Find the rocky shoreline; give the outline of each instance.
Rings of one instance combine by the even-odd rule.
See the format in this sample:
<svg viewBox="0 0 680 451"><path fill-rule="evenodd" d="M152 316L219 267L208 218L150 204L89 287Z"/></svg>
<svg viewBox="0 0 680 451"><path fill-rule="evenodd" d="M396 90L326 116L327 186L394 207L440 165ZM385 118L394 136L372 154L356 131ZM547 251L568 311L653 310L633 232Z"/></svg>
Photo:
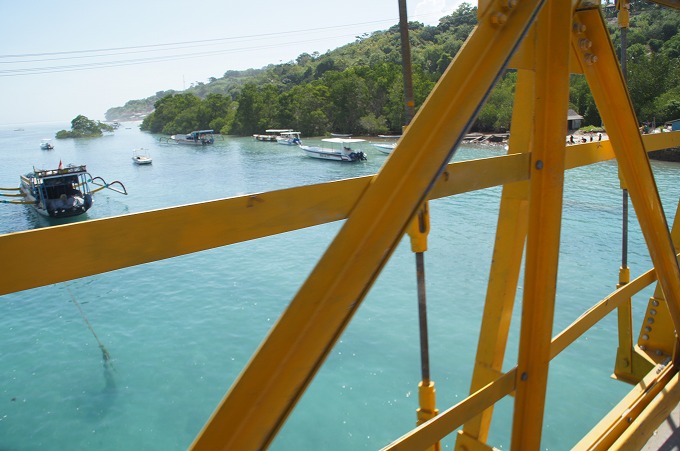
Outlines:
<svg viewBox="0 0 680 451"><path fill-rule="evenodd" d="M463 138L463 142L479 144L500 144L507 143L509 137L509 133L484 134L482 133L469 133ZM569 134L566 138L566 144L569 145L608 140L607 133L594 132L584 133L575 132L577 133ZM648 152L649 158L660 161L680 162L680 147L671 148Z"/></svg>

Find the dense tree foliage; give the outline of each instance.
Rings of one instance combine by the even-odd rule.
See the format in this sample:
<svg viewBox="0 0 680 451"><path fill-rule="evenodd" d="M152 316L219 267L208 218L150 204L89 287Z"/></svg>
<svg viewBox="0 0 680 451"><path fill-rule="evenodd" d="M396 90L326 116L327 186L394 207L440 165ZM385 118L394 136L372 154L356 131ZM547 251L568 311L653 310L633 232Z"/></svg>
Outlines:
<svg viewBox="0 0 680 451"><path fill-rule="evenodd" d="M357 36L356 41L326 53L301 54L295 61L246 71L227 71L222 78L211 78L208 83L197 83L183 93L169 93L154 100L154 112L143 121L142 130L170 134L210 128L225 134L250 135L271 128L293 128L308 136L317 136L332 132L360 134L376 134L400 131L405 122L405 115L399 27L395 25L387 30ZM680 38L678 32L680 18L672 11L637 0L632 2L627 51L628 77L630 92L639 120L661 122L680 117ZM413 66L412 75L416 108L420 107L477 22L477 8L465 3L450 15L442 18L437 26L427 26L417 22L408 23ZM509 131L517 72L509 71L500 80L490 94L473 127L473 131ZM584 116L584 125L602 125L594 100L582 75L571 75L570 107ZM620 31L616 24L616 10L607 4L603 9L615 46L620 46Z"/></svg>
<svg viewBox="0 0 680 451"><path fill-rule="evenodd" d="M79 115L71 121L72 127L70 131L65 130L61 130L56 134L56 138L60 139L69 138L96 137L102 136L104 131L111 132L115 129L111 126L99 121L91 120L85 116Z"/></svg>
<svg viewBox="0 0 680 451"><path fill-rule="evenodd" d="M640 122L660 124L667 121L680 118L680 32L680 16L674 11L647 1L633 0L631 4L631 14L629 27L627 33L626 60L628 88L637 117ZM582 114L586 125L601 125L601 121L593 98L582 75L572 75L570 102L574 109ZM604 12L617 56L621 59L621 30L617 23L616 9L610 4Z"/></svg>

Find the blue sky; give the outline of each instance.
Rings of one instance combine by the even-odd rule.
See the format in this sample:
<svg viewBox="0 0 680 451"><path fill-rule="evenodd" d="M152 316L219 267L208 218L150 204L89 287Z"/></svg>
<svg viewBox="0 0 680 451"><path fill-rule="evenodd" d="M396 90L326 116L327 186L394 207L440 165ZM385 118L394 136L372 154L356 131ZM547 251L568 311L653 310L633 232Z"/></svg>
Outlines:
<svg viewBox="0 0 680 451"><path fill-rule="evenodd" d="M286 2L267 0L182 2L175 0L96 2L38 0L33 2L4 2L2 9L4 19L0 42L0 81L3 101L0 110L0 125L17 125L38 122L69 121L79 114L103 121L107 108L123 105L128 100L148 97L158 91L171 89L182 90L197 82L207 82L210 77L221 77L226 71L260 67L293 60L301 53L325 52L351 42L364 33L386 29L398 23L398 0L293 0ZM463 0L407 0L408 19L435 26L441 17L450 14Z"/></svg>

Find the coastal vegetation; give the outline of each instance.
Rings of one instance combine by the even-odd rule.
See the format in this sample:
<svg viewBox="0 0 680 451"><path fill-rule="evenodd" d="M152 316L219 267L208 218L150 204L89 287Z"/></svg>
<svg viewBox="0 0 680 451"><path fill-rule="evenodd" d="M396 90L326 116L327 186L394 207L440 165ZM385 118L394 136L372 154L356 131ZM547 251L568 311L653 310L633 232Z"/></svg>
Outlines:
<svg viewBox="0 0 680 451"><path fill-rule="evenodd" d="M399 27L395 25L387 30L357 36L354 42L325 53L300 54L295 61L244 71L228 71L220 78L210 78L207 83L197 82L184 92L162 91L147 99L133 101L107 112L107 120L120 119L130 112L152 111L143 121L142 130L158 133L171 134L201 129L211 129L224 134L248 135L261 132L268 128L293 128L308 136L322 135L330 131L368 135L400 131L405 120ZM680 19L674 11L640 0L631 1L631 17L627 40L628 85L639 121L660 123L680 117ZM412 73L416 108L420 107L477 22L477 8L465 3L450 15L443 17L435 27L410 21L409 28L413 68ZM471 131L488 132L503 132L509 129L517 73L510 69L499 80L480 111ZM602 126L592 95L582 74L573 74L571 78L570 107L584 116L583 126ZM603 10L618 56L620 52L621 34L613 5L603 5Z"/></svg>
<svg viewBox="0 0 680 451"><path fill-rule="evenodd" d="M112 126L99 121L91 120L85 116L79 115L70 122L72 126L70 131L65 130L61 130L56 133L56 139L92 137L99 137L103 135L103 132L112 132L115 128Z"/></svg>

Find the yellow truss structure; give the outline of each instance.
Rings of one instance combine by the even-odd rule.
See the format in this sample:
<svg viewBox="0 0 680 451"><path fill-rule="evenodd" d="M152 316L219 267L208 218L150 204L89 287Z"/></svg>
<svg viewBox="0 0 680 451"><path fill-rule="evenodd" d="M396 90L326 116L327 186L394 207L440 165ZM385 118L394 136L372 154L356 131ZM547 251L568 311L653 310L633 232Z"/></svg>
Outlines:
<svg viewBox="0 0 680 451"><path fill-rule="evenodd" d="M579 444L578 448L606 449L623 445L634 447L643 444L680 398L676 333L680 324L680 270L673 241L680 242L680 214L670 233L646 152L680 145L680 132L641 136L630 98L602 17L598 0L479 0L479 24L405 132L394 152L375 176L281 190L0 236L0 295L69 280L342 219L346 222L194 442L193 450L252 450L266 448L273 440L356 311L413 220L426 214L425 201L494 186L503 186L496 239L470 395L455 406L435 410L433 382L424 380L423 409L431 413L414 430L390 444L386 449L433 449L441 439L458 431L456 449L485 450L494 404L506 396L515 396L511 447L518 450L537 450L540 446L550 360L615 308L623 312L616 375L637 385ZM655 268L629 282L624 280L616 291L593 306L569 327L555 335L552 329L559 248L564 174L567 169L616 158ZM508 68L518 69L518 79L508 155L480 160L448 163L500 74ZM584 73L610 138L606 141L565 147L570 73ZM502 372L512 309L523 256L525 260L524 287L518 360L514 369ZM629 321L631 296L658 280L658 286L646 312L655 325L642 329L637 345L633 345ZM80 242L62 257L54 255L54 271L34 273L23 270L32 265L31 258L53 242ZM677 8L677 0L659 2Z"/></svg>

